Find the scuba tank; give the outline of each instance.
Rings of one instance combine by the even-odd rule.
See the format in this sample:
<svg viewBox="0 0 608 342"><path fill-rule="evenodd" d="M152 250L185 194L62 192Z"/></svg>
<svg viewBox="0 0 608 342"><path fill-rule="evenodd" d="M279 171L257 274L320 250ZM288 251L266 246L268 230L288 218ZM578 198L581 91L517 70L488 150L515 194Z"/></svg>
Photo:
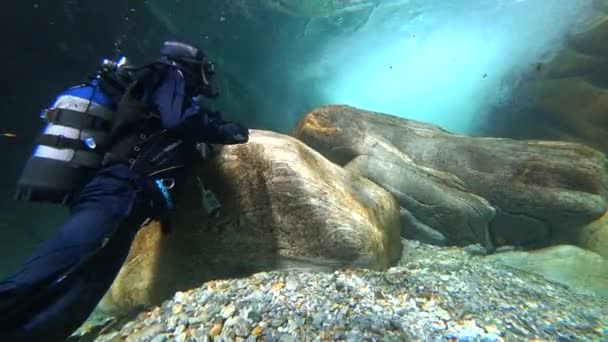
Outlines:
<svg viewBox="0 0 608 342"><path fill-rule="evenodd" d="M26 163L18 180L15 199L33 202L46 202L66 205L73 197L93 176L101 166L105 152L102 148L108 139L117 105L128 84L133 81L129 68L125 67L126 61L124 57L116 61L104 59L90 82L70 88L58 95L50 108L43 110L41 117L46 123L36 142L36 147Z"/></svg>

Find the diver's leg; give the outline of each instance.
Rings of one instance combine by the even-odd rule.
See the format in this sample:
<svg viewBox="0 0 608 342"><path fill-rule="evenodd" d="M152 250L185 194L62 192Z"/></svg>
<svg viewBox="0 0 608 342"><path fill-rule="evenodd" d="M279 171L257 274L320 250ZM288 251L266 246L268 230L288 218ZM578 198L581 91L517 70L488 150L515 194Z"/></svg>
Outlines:
<svg viewBox="0 0 608 342"><path fill-rule="evenodd" d="M111 285L123 264L127 256L136 232L136 223L121 225L120 229L104 248L81 264L54 288L44 288L42 296L38 297L36 301L28 301L26 297L23 304L11 315L12 319L0 318L0 340L5 341L25 342L44 341L52 342L65 340L88 318Z"/></svg>
<svg viewBox="0 0 608 342"><path fill-rule="evenodd" d="M54 236L42 244L18 272L0 284L0 337L11 337L0 340L28 341L45 336L42 340L51 341L67 337L86 319L111 284L127 255L133 238L146 213L137 195L140 191L139 178L124 166L117 165L100 172L85 188L72 207L71 215Z"/></svg>
<svg viewBox="0 0 608 342"><path fill-rule="evenodd" d="M118 165L101 172L86 186L81 195L77 198L70 211L70 215L66 221L52 237L42 243L34 252L17 273L10 277L7 281L26 287L34 287L39 283L47 280L68 269L90 252L97 249L103 244L104 240L114 232L118 223L127 217L135 199L137 189L134 182L137 180L137 176L131 173L126 166ZM0 285L0 289L6 286L4 281Z"/></svg>

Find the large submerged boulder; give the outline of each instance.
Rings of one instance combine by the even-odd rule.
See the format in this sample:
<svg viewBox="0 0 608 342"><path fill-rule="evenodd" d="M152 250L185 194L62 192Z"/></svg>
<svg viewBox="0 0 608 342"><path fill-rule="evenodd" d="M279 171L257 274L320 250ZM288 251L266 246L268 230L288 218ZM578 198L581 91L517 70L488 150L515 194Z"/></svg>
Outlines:
<svg viewBox="0 0 608 342"><path fill-rule="evenodd" d="M602 153L580 144L563 142L537 141L519 141L508 139L473 137L454 135L435 126L346 106L327 106L316 109L303 118L294 132L295 136L333 161L378 183L394 195L403 209L410 214L410 221L416 221L443 234L450 243L461 245L478 243L490 250L495 245L541 245L547 243L556 232L578 229L600 217L606 210L608 193L607 160Z"/></svg>
<svg viewBox="0 0 608 342"><path fill-rule="evenodd" d="M119 314L136 308L158 303L178 290L196 287L206 280L284 268L329 269L348 266L383 270L398 260L401 254L399 207L391 194L372 182L327 160L321 155L294 138L272 132L252 131L250 143L224 147L205 164L195 169L173 220L171 233L163 236L159 225L155 223L144 228L139 232L126 263L99 307L104 311ZM201 186L214 192L222 205L220 217L209 217L201 204Z"/></svg>
<svg viewBox="0 0 608 342"><path fill-rule="evenodd" d="M488 135L531 139L556 139L580 142L604 152L608 152L608 122L605 114L608 110L608 47L605 43L608 38L608 1L596 0L594 13L586 22L569 36L565 47L547 63L534 63L518 87L513 91L511 100L507 105L497 108L483 128L483 133Z"/></svg>

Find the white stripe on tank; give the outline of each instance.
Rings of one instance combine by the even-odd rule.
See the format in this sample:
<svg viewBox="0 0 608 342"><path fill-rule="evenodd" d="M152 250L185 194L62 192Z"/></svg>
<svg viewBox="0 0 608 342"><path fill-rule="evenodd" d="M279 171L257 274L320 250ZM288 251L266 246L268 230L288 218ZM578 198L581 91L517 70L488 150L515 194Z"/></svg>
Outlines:
<svg viewBox="0 0 608 342"><path fill-rule="evenodd" d="M60 125L50 124L48 124L44 130L43 134L54 135L62 135L66 137L67 138L75 139L79 139L80 137L80 131L77 129L72 127Z"/></svg>
<svg viewBox="0 0 608 342"><path fill-rule="evenodd" d="M75 154L75 151L71 149L59 149L52 147L44 145L39 145L34 152L34 156L37 157L58 160L68 162L72 160Z"/></svg>
<svg viewBox="0 0 608 342"><path fill-rule="evenodd" d="M36 157L52 159L64 161L71 161L74 156L75 152L73 149L61 149L45 145L38 145L33 155ZM45 128L43 132L45 134L59 136L57 135L61 135L67 138L79 139L80 135L79 130L74 128L65 126L59 125L48 124Z"/></svg>

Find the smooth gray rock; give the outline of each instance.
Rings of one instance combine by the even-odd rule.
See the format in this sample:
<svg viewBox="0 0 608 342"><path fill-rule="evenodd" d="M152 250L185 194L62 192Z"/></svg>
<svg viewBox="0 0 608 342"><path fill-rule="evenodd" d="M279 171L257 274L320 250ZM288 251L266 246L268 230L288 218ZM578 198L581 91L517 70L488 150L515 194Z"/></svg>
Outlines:
<svg viewBox="0 0 608 342"><path fill-rule="evenodd" d="M494 245L526 245L546 243L560 232L578 229L600 217L608 208L608 161L602 153L584 145L570 142L519 140L465 136L453 134L433 125L347 106L334 105L317 108L303 118L294 131L295 136L334 162L373 180L393 194L401 206L411 212L417 220L445 235L450 244L466 245L477 242L490 251L487 231Z"/></svg>

